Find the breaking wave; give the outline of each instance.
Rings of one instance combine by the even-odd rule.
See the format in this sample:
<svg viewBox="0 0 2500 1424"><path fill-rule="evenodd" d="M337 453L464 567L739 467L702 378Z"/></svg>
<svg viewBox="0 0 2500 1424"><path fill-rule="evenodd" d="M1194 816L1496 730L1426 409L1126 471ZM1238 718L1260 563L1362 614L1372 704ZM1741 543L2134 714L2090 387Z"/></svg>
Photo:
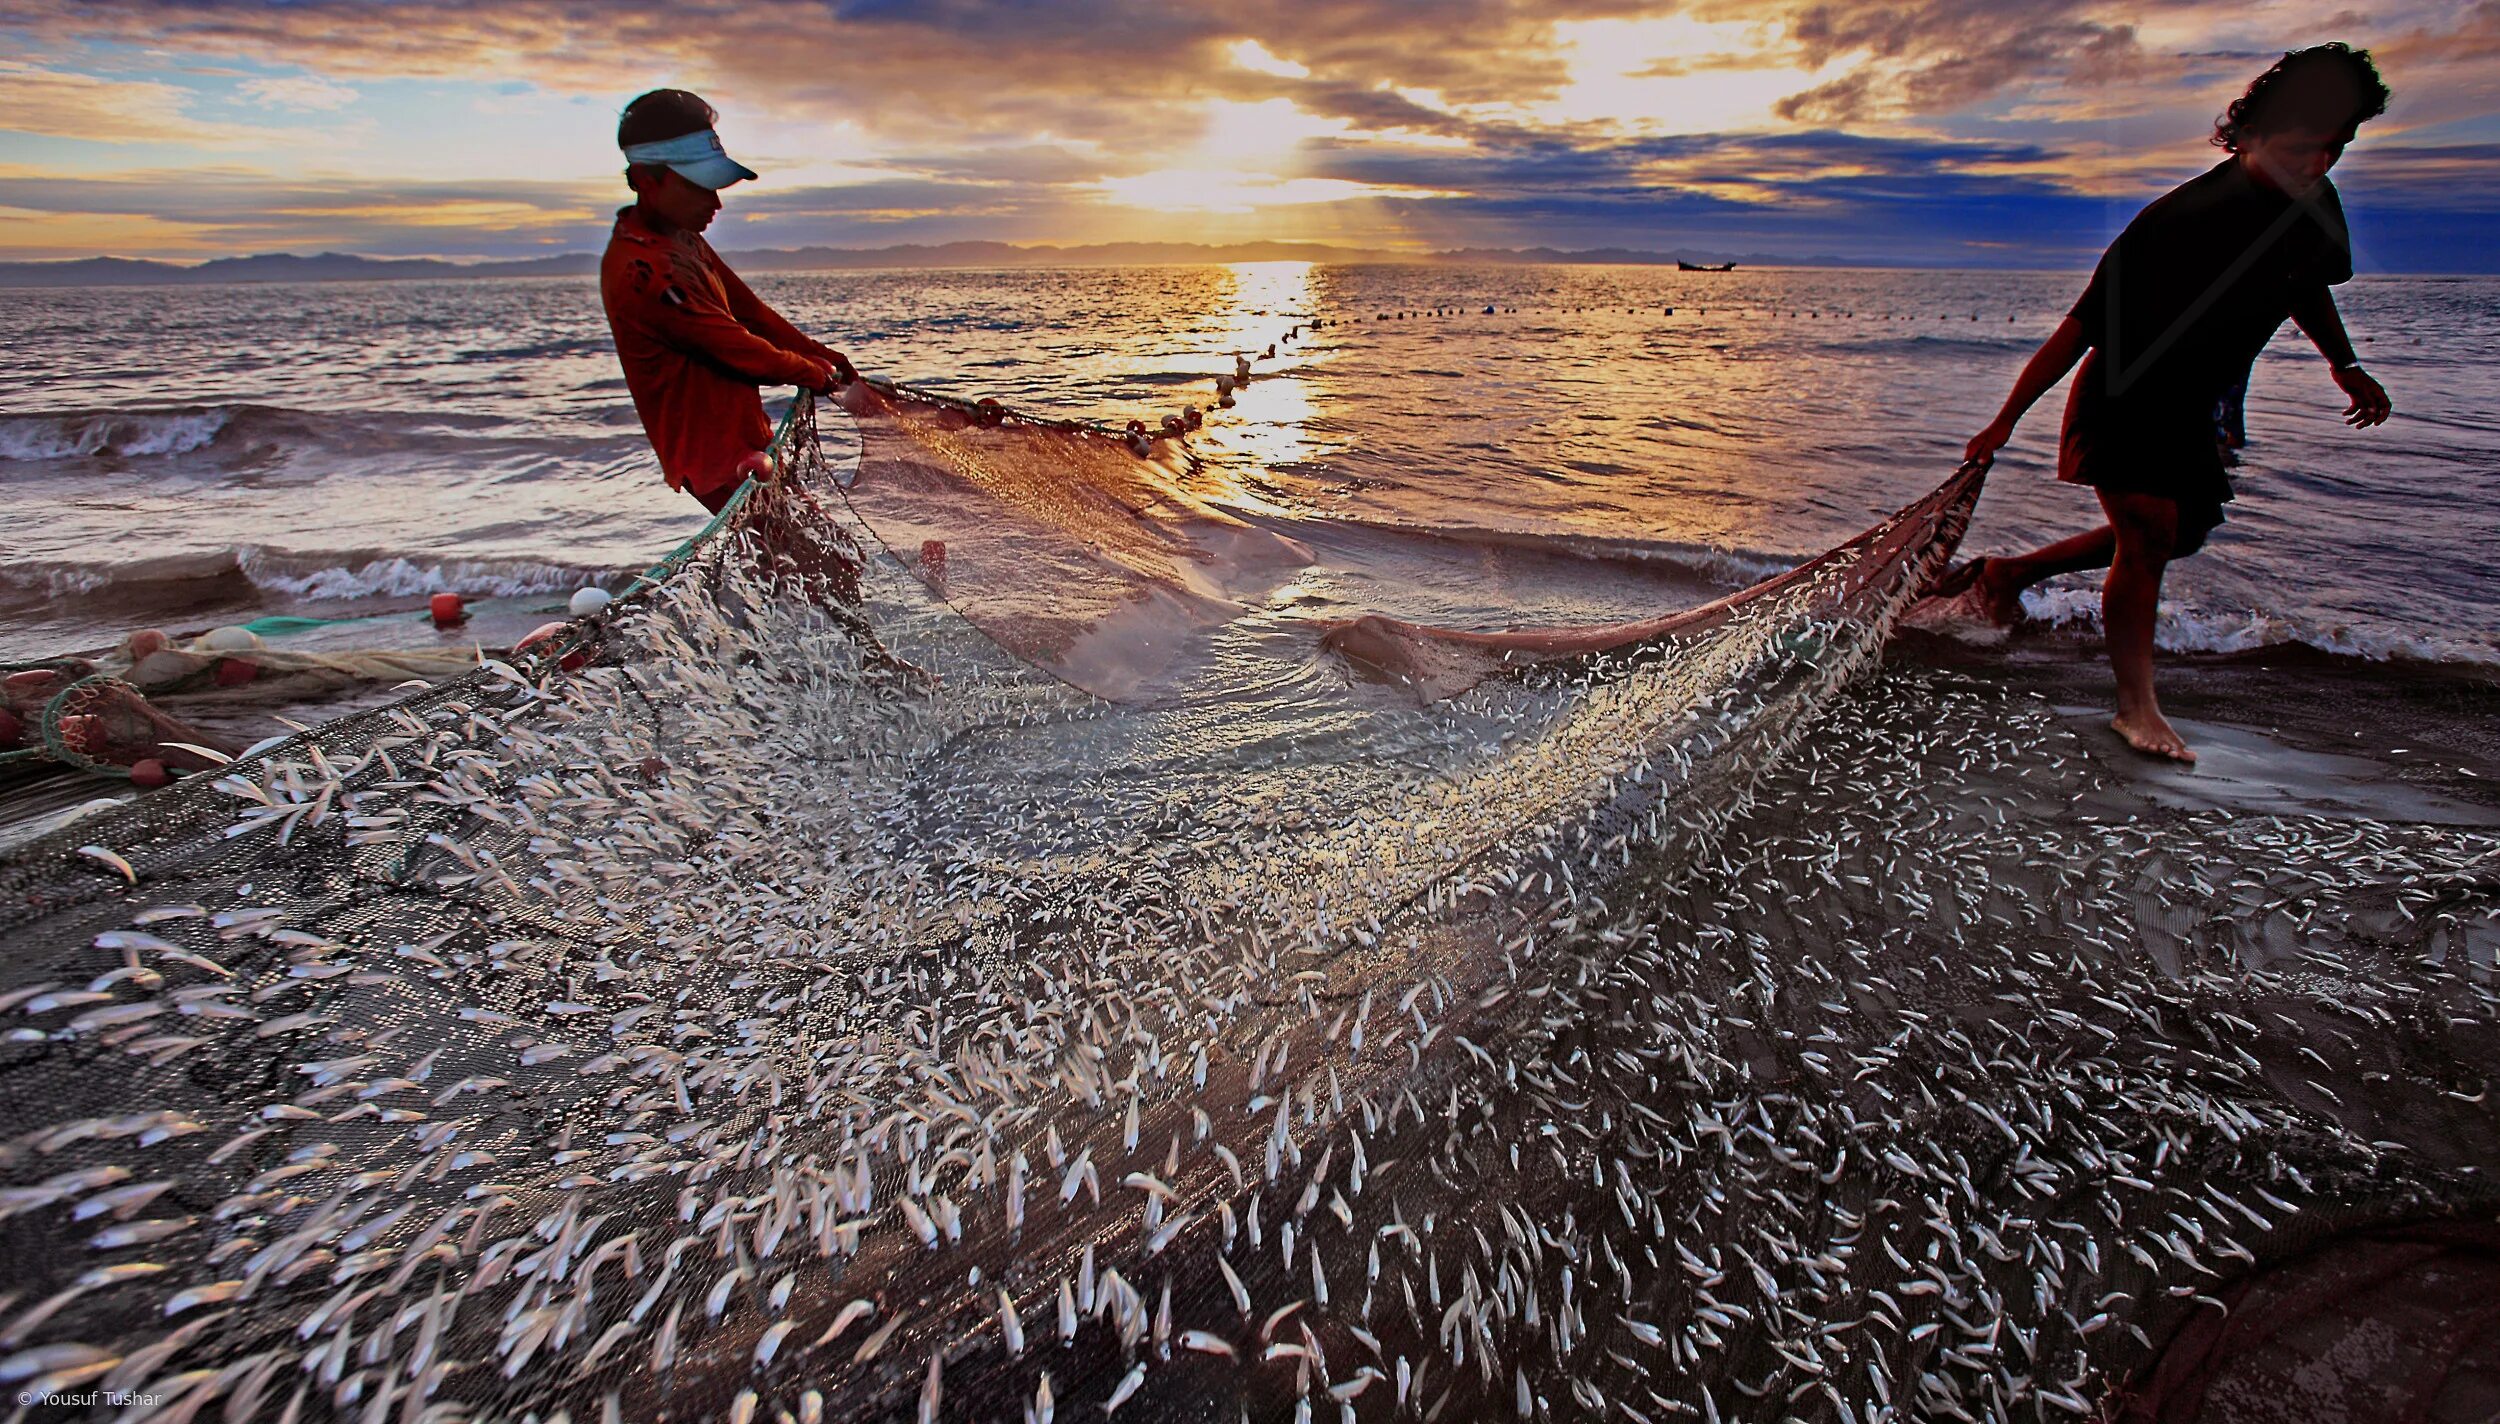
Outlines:
<svg viewBox="0 0 2500 1424"><path fill-rule="evenodd" d="M2232 654L2294 646L2373 661L2411 661L2479 666L2500 666L2500 647L2486 641L2355 626L2348 623L2320 624L2260 609L2208 610L2167 604L2161 610L2155 632L2157 647L2175 653ZM2099 590L2089 588L2032 589L2023 596L2028 616L2053 628L2098 634L2101 622Z"/></svg>
<svg viewBox="0 0 2500 1424"><path fill-rule="evenodd" d="M118 564L31 562L0 570L0 589L49 598L111 596L117 593L140 597L181 585L237 579L262 592L300 600L343 600L410 597L448 591L471 597L511 597L574 589L611 577L616 570L528 560L446 559L425 554L376 551L290 552L245 546L223 551L176 554Z"/></svg>
<svg viewBox="0 0 2500 1424"><path fill-rule="evenodd" d="M216 440L238 413L253 408L218 406L153 412L103 411L32 414L0 417L0 461L37 461L103 456L140 457L178 455L201 449Z"/></svg>
<svg viewBox="0 0 2500 1424"><path fill-rule="evenodd" d="M317 452L335 458L338 471L375 468L377 456L455 453L464 461L477 459L481 441L503 450L585 455L581 436L597 439L633 420L630 410L601 410L574 419L568 428L522 426L495 416L439 411L344 410L322 412L246 403L154 409L43 411L0 415L0 465L87 459L150 460L224 451L258 460L271 453Z"/></svg>
<svg viewBox="0 0 2500 1424"><path fill-rule="evenodd" d="M286 555L247 549L240 560L241 571L257 586L270 592L311 599L402 597L449 591L469 596L505 597L574 589L614 572L552 563L491 560L429 560L426 556L386 555L355 562L327 562L328 556Z"/></svg>

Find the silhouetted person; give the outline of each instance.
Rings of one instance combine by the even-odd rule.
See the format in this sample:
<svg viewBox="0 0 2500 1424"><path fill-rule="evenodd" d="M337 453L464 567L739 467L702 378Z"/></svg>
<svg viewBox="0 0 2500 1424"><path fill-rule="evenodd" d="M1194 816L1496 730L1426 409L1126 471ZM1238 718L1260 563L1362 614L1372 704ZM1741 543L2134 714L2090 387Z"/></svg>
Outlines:
<svg viewBox="0 0 2500 1424"><path fill-rule="evenodd" d="M2066 410L2058 464L2060 479L2095 487L2108 524L2019 557L1975 559L1938 584L1936 594L1964 596L2000 626L2018 617L2020 591L2053 575L2107 566L2102 625L2117 684L2116 732L2138 750L2191 763L2195 757L2159 710L2151 676L2155 617L2165 564L2199 549L2232 496L2215 434L2216 403L2244 374L2288 314L2311 337L2349 401L2346 423L2365 428L2388 418L2389 397L2358 364L2329 289L2351 277L2349 241L2338 196L2326 176L2364 121L2384 113L2390 93L2365 51L2330 43L2290 53L2259 77L2219 120L2212 141L2233 156L2145 207L2104 254L2082 298L2025 367L1997 418L1968 442L1967 458L1989 462L2027 409L2082 359Z"/></svg>
<svg viewBox="0 0 2500 1424"><path fill-rule="evenodd" d="M2217 401L2213 413L2214 434L2224 464L2227 468L2238 463L2237 452L2246 446L2245 402L2253 371L2243 372L2236 382L2227 387Z"/></svg>

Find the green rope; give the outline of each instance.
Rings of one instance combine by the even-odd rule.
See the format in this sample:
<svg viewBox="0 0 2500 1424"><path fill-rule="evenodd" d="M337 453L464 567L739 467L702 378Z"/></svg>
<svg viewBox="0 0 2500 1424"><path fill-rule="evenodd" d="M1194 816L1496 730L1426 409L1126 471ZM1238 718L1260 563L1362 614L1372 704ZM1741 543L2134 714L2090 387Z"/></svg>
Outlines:
<svg viewBox="0 0 2500 1424"><path fill-rule="evenodd" d="M630 590L664 582L674 574L702 543L708 540L742 508L756 486L756 482L750 476L731 496L705 526L656 562L629 585Z"/></svg>
<svg viewBox="0 0 2500 1424"><path fill-rule="evenodd" d="M35 731L40 744L0 752L0 766L48 759L96 775L128 779L130 769L94 759L69 744L62 732L61 721L71 699L92 684L127 686L109 675L92 673L76 678L47 701L35 718ZM0 663L10 673L43 670L74 672L91 666L80 659L50 659Z"/></svg>
<svg viewBox="0 0 2500 1424"><path fill-rule="evenodd" d="M705 526L656 562L630 585L628 591L664 582L675 574L696 549L710 539L742 509L757 486L757 481L749 476ZM792 402L763 453L777 464L787 452L787 443L803 411L812 410L814 395L802 389Z"/></svg>
<svg viewBox="0 0 2500 1424"><path fill-rule="evenodd" d="M407 613L386 614L334 619L287 615L268 615L237 626L260 637L284 636L317 628L388 619L406 619Z"/></svg>

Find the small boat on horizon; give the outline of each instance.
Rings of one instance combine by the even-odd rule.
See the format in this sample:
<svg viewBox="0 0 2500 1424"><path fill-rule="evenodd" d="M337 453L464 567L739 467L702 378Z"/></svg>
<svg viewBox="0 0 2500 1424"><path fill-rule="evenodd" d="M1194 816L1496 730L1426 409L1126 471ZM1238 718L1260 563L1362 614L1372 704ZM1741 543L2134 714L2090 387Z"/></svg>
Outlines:
<svg viewBox="0 0 2500 1424"><path fill-rule="evenodd" d="M1736 269L1737 264L1733 261L1717 264L1698 264L1680 259L1677 264L1678 271L1691 272L1728 272Z"/></svg>

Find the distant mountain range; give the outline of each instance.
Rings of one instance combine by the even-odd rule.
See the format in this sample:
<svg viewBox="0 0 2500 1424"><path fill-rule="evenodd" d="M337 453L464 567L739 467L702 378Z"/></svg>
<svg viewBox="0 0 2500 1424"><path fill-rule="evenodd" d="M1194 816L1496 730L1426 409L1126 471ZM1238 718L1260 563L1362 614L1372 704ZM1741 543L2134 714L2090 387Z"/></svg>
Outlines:
<svg viewBox="0 0 2500 1424"><path fill-rule="evenodd" d="M1422 254L1286 242L1261 242L1215 245L1129 242L1060 247L970 241L941 244L856 248L810 247L724 253L741 272L841 269L1081 267L1291 261L1455 265L1574 264L1672 265L1679 260L1729 261L1727 255L1608 248L1572 252L1544 247L1523 250L1468 248ZM583 276L597 271L596 254L575 252L520 260L460 262L423 258L375 258L343 253L265 254L185 264L110 256L68 260L0 263L0 287L56 287ZM1837 256L1805 258L1737 255L1740 265L1863 266Z"/></svg>

